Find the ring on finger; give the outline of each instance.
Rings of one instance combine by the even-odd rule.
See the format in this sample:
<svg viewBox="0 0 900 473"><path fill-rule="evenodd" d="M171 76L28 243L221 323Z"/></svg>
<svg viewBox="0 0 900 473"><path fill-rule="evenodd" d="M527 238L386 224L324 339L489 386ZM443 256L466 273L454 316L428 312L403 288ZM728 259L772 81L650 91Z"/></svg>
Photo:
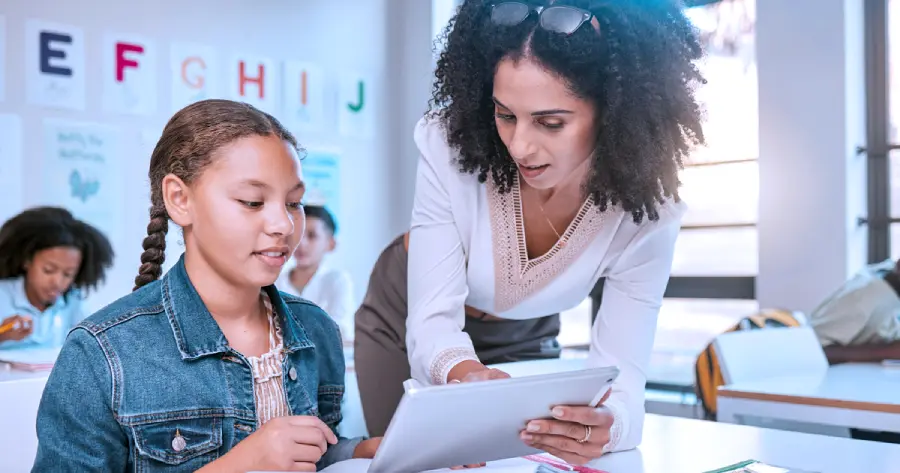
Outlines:
<svg viewBox="0 0 900 473"><path fill-rule="evenodd" d="M585 430L585 434L583 438L576 441L580 444L585 444L590 439L592 430L591 431L591 426L585 425L584 424Z"/></svg>

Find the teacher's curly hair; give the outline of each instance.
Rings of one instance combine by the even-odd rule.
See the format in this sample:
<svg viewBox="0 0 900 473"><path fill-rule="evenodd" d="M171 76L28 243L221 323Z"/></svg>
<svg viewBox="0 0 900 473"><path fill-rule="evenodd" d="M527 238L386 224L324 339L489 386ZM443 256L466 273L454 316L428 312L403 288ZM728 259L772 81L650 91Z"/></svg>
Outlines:
<svg viewBox="0 0 900 473"><path fill-rule="evenodd" d="M501 192L508 192L514 184L518 169L497 133L492 95L494 73L501 59L530 59L564 79L575 96L592 102L597 110L596 148L585 187L601 212L618 204L638 222L659 219L658 206L670 198L678 202L679 172L694 146L703 144L702 111L695 96L696 88L706 82L694 63L704 55L695 29L685 15L682 5L674 0L523 0L531 6L569 5L589 11L594 17L569 35L538 28L538 16L533 12L523 21L515 26L496 25L491 18L491 5L498 2L486 0L466 0L444 32L445 46L438 59L430 111L444 126L449 144L460 153L459 164L462 172L476 174L482 183L490 176Z"/></svg>

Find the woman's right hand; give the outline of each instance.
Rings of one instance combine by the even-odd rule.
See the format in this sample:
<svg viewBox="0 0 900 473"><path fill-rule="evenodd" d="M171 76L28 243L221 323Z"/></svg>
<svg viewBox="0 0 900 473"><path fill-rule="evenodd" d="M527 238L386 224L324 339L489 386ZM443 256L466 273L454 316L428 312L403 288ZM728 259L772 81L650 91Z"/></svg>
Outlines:
<svg viewBox="0 0 900 473"><path fill-rule="evenodd" d="M315 472L317 463L325 453L329 445L337 444L338 439L329 427L316 416L286 416L270 420L261 428L236 445L233 449L220 458L198 471L204 473L260 471L288 471Z"/></svg>
<svg viewBox="0 0 900 473"><path fill-rule="evenodd" d="M471 371L461 378L459 382L463 383L472 382L485 381L497 379L504 379L512 377L507 373L498 369L485 367L484 369Z"/></svg>
<svg viewBox="0 0 900 473"><path fill-rule="evenodd" d="M33 322L31 318L27 316L15 315L5 319L0 322L0 329L3 329L3 333L0 333L0 342L7 341L19 341L24 339L33 332Z"/></svg>
<svg viewBox="0 0 900 473"><path fill-rule="evenodd" d="M510 378L510 375L498 369L493 368L489 368L477 361L473 360L465 360L455 365L448 374L448 383L473 382Z"/></svg>
<svg viewBox="0 0 900 473"><path fill-rule="evenodd" d="M512 377L509 374L501 370L493 368L489 368L479 363L478 366L473 365L468 372L458 379L453 379L450 383L463 383L485 381L497 379L503 379ZM480 464L474 464L452 467L451 470L456 470L478 468L486 466L485 462Z"/></svg>

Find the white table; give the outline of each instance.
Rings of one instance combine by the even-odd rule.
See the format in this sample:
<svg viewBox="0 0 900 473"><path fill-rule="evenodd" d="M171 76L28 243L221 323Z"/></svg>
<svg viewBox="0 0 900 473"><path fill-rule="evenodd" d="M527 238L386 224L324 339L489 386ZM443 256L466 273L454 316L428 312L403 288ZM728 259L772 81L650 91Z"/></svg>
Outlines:
<svg viewBox="0 0 900 473"><path fill-rule="evenodd" d="M38 372L31 372L10 370L6 364L0 363L0 457L3 471L13 473L30 471L37 451L37 440L35 426L38 408L44 387L49 376L50 371Z"/></svg>
<svg viewBox="0 0 900 473"><path fill-rule="evenodd" d="M878 364L843 364L829 367L823 375L782 377L753 382L732 384L720 387L717 394L718 420L731 423L740 423L743 416L750 416L781 420L881 431L900 432L900 369L884 367Z"/></svg>
<svg viewBox="0 0 900 473"><path fill-rule="evenodd" d="M753 427L654 415L646 415L642 445L636 450L607 455L593 462L590 466L613 473L701 473L751 459L774 465L823 473L896 473L900 467L900 445L888 444ZM365 473L367 464L364 460L346 464L345 468L331 467L322 473ZM530 463L520 459L490 463L497 466L511 466Z"/></svg>

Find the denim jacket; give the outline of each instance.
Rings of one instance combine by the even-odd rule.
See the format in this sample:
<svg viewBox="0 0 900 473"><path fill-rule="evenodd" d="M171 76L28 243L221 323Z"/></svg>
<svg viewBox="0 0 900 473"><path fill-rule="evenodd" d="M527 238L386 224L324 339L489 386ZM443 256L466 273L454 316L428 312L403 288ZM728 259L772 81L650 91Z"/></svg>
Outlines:
<svg viewBox="0 0 900 473"><path fill-rule="evenodd" d="M246 357L232 348L190 282L182 259L162 278L117 301L81 322L70 332L44 390L37 417L38 450L33 472L191 472L220 457L257 429L252 372ZM272 285L265 289L284 324L284 389L292 415L317 416L337 434L344 386L345 366L338 326L320 308L304 300L280 293ZM316 468L351 458L359 439L341 439L329 448ZM179 435L184 441L172 442Z"/></svg>

